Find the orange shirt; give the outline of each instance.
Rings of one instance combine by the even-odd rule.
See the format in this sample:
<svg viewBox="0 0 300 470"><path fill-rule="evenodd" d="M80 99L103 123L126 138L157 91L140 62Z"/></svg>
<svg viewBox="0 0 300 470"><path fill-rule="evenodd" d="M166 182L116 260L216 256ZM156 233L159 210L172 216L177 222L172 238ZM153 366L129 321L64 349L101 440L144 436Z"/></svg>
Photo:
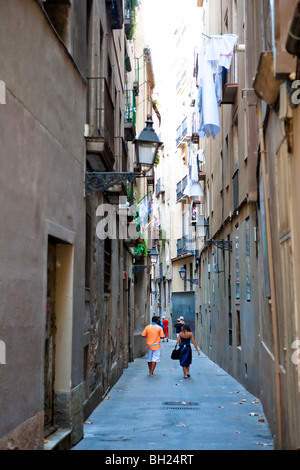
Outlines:
<svg viewBox="0 0 300 470"><path fill-rule="evenodd" d="M161 347L160 343L160 339L165 337L164 336L163 330L158 324L154 323L149 324L144 330L142 334L143 337L146 337L147 341L147 349L153 350L157 350Z"/></svg>

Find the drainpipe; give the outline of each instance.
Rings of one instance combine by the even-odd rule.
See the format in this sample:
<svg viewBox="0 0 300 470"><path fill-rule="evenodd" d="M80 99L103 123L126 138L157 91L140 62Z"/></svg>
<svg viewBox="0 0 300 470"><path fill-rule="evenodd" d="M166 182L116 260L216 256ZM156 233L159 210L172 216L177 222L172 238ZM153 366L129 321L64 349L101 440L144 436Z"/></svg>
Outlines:
<svg viewBox="0 0 300 470"><path fill-rule="evenodd" d="M266 218L266 226L267 244L269 264L271 298L271 312L274 347L275 378L276 415L277 417L276 421L277 429L277 446L278 450L282 450L282 418L281 399L280 378L279 355L279 345L277 319L277 310L275 290L274 268L271 235L271 230L270 215L268 199L266 168L266 155L262 115L262 102L259 98L258 103L259 138L260 142L261 159L263 180L265 210Z"/></svg>

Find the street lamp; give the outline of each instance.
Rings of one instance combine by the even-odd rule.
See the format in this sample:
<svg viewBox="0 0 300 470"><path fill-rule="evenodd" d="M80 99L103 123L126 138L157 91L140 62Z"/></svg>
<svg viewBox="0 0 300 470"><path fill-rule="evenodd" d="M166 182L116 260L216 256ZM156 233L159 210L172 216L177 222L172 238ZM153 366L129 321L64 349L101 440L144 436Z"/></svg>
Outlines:
<svg viewBox="0 0 300 470"><path fill-rule="evenodd" d="M186 278L186 270L184 266L181 266L181 269L179 270L179 274L182 280L185 280Z"/></svg>
<svg viewBox="0 0 300 470"><path fill-rule="evenodd" d="M149 253L151 264L154 266L157 262L159 255L159 254L156 249L155 244L152 248L152 249Z"/></svg>
<svg viewBox="0 0 300 470"><path fill-rule="evenodd" d="M181 269L179 270L179 274L182 280L185 280L191 283L191 284L195 284L198 285L198 279L186 279L186 270L184 266L181 266Z"/></svg>
<svg viewBox="0 0 300 470"><path fill-rule="evenodd" d="M154 165L156 155L158 150L163 144L159 139L153 128L153 122L150 114L149 116L148 114L146 123L147 125L144 129L139 135L138 139L134 139L133 143L135 145L137 164L142 166L151 167Z"/></svg>

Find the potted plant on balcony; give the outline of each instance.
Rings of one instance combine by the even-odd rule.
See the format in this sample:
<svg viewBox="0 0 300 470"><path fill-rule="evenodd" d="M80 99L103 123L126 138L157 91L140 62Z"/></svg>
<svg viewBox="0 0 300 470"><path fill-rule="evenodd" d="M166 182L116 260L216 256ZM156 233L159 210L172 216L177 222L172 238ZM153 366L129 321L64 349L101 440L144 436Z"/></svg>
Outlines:
<svg viewBox="0 0 300 470"><path fill-rule="evenodd" d="M134 248L134 254L136 255L140 255L144 257L147 257L148 255L148 250L146 240L144 239L141 243L140 242L136 248Z"/></svg>

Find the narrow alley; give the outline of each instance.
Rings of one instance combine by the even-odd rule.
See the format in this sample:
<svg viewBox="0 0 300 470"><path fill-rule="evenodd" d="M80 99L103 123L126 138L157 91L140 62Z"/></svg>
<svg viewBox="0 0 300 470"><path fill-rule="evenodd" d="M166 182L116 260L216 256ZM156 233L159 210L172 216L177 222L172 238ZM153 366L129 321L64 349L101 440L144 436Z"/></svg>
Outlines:
<svg viewBox="0 0 300 470"><path fill-rule="evenodd" d="M0 0L0 349L0 450L102 450L101 456L147 453L194 455L203 450L300 450L300 223L298 202L300 193L300 0ZM144 331L151 322L161 326L170 340L162 343L162 357L153 377L148 372ZM171 359L171 353L184 322L183 343L192 337L202 350L199 357L194 349L190 377L185 379L179 363ZM147 345L154 348L152 362L159 356L159 338Z"/></svg>
<svg viewBox="0 0 300 470"><path fill-rule="evenodd" d="M197 450L273 450L273 441L259 401L242 387L238 382L202 353L198 356L193 348L193 361L191 367L191 377L185 381L179 362L171 360L171 352L175 344L175 339L168 342L162 342L162 359L156 368L154 377L149 376L146 357L140 358L131 363L117 383L108 393L106 397L86 421L84 427L84 438L72 449L77 450L119 450L124 451L137 450L174 450L178 451Z"/></svg>

